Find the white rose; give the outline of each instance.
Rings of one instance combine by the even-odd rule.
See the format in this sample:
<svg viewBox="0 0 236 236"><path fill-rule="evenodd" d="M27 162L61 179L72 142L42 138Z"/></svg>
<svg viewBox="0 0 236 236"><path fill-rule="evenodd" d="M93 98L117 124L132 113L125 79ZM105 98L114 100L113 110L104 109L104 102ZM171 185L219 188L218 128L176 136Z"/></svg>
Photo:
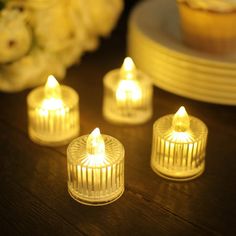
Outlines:
<svg viewBox="0 0 236 236"><path fill-rule="evenodd" d="M32 38L31 30L30 30L25 21L24 13L21 12L17 10L5 9L7 10L2 10L0 14L0 63L6 63L11 62L17 60L26 54L29 50L31 46Z"/></svg>

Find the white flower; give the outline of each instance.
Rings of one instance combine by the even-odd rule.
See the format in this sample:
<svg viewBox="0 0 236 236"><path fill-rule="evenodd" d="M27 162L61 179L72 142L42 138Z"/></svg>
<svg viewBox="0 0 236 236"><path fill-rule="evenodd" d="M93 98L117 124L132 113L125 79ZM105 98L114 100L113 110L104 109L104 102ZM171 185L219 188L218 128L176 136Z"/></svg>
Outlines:
<svg viewBox="0 0 236 236"><path fill-rule="evenodd" d="M26 54L29 50L31 46L32 38L31 31L29 28L26 24L24 15L22 14L17 10L6 10L8 9L4 10L0 13L0 63L8 63L19 59Z"/></svg>
<svg viewBox="0 0 236 236"><path fill-rule="evenodd" d="M49 74L54 74L59 79L63 78L68 67L80 59L84 52L96 49L99 43L99 36L107 36L115 24L123 6L123 0L8 0L4 9L0 13L0 90L9 91L16 91L35 86L44 83Z"/></svg>
<svg viewBox="0 0 236 236"><path fill-rule="evenodd" d="M38 11L33 12L34 21L34 25L33 25L36 38L39 46L49 51L57 51L65 49L74 39L75 35L73 22L71 20L68 15L69 11L68 11L71 6L67 2L63 0L59 0L55 6Z"/></svg>

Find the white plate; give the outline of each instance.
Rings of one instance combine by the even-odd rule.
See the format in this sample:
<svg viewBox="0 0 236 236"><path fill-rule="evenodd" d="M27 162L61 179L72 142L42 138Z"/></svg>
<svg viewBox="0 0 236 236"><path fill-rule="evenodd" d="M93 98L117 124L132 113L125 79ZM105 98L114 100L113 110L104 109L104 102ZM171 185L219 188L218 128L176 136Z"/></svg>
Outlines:
<svg viewBox="0 0 236 236"><path fill-rule="evenodd" d="M177 74L179 73L174 73L167 69L159 66L154 69L152 69L156 66L152 64L151 65L147 65L145 66L147 67L143 69L149 69L149 75L151 75L154 79L153 78L154 83L158 86L161 83L168 81L171 83L169 87L174 86L175 88L176 84L178 87L182 86L186 88L187 88L194 93L198 92L205 95L206 96L210 95L218 97L227 98L235 98L236 100L236 94L235 92L236 86L226 86L213 83L203 83L200 81L195 78L197 77L191 76L184 76ZM161 77L161 82L160 80Z"/></svg>
<svg viewBox="0 0 236 236"><path fill-rule="evenodd" d="M177 59L189 61L192 63L195 63L209 66L226 68L236 70L236 54L222 56L218 56L206 53L203 53L188 47L182 43L179 22L178 10L177 8L176 1L172 0L150 0L141 2L133 11L130 18L129 25L129 30L132 31L132 29L139 32L144 37L146 42L155 49L165 54L173 57ZM129 39L129 44L132 44L132 39Z"/></svg>
<svg viewBox="0 0 236 236"><path fill-rule="evenodd" d="M171 0L150 0L143 2L135 8L131 16L129 23L128 45L129 51L129 55L132 57L139 68L153 77L153 81L156 86L173 93L193 99L214 103L232 105L236 105L236 55L230 55L222 57L212 55L199 52L185 46L180 39L180 29L178 23L178 13L175 1Z"/></svg>
<svg viewBox="0 0 236 236"><path fill-rule="evenodd" d="M196 99L203 101L213 102L217 103L224 104L236 105L236 84L231 85L229 84L220 84L213 81L205 82L204 80L203 82L198 79L195 74L186 75L182 75L177 72L177 70L172 70L172 71L164 66L157 65L147 60L147 63L142 65L142 69L148 73L153 79L155 85L171 92L184 96ZM177 87L180 91L176 91Z"/></svg>
<svg viewBox="0 0 236 236"><path fill-rule="evenodd" d="M180 59L166 54L150 46L143 40L135 34L133 32L132 37L130 33L130 38L132 43L129 44L129 53L132 54L137 54L142 57L142 55L148 55L151 59L154 58L157 60L166 61L181 68L190 70L197 73L211 74L219 76L225 76L229 77L236 78L236 68L235 70L227 68L220 67L206 66L208 65L199 64L185 60Z"/></svg>
<svg viewBox="0 0 236 236"><path fill-rule="evenodd" d="M195 100L212 103L226 105L236 105L236 100L234 99L226 99L217 97L207 96L198 93L194 93L183 87L177 87L179 86L173 87L168 87L168 83L166 81L165 83L159 84L157 85L162 89L167 91L178 95L181 96L187 97Z"/></svg>
<svg viewBox="0 0 236 236"><path fill-rule="evenodd" d="M210 94L202 91L198 89L194 90L192 86L190 87L188 84L184 83L173 83L174 79L168 76L162 75L161 72L155 80L155 84L159 87L163 89L178 95L186 97L197 100L202 101L219 104L230 105L236 105L236 98L232 97L223 97L217 94ZM155 77L157 75L150 75Z"/></svg>
<svg viewBox="0 0 236 236"><path fill-rule="evenodd" d="M181 66L178 65L180 64L173 64L169 58L162 57L157 54L157 56L152 56L151 52L149 53L140 53L141 48L139 46L139 54L133 53L131 53L132 57L139 68L143 69L144 65L146 69L151 70L154 72L158 73L159 68L166 70L174 74L178 74L182 76L183 77L192 77L194 78L201 83L204 84L204 83L209 84L215 84L221 87L222 86L230 86L233 90L231 91L236 93L236 75L232 75L213 73L205 73L200 71L194 70L191 66L185 65L185 67Z"/></svg>

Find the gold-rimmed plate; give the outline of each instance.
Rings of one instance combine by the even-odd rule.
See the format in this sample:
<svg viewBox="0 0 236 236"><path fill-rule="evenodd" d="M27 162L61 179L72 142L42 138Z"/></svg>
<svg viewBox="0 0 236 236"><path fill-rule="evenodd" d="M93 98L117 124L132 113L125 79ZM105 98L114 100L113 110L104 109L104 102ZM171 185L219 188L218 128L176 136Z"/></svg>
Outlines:
<svg viewBox="0 0 236 236"><path fill-rule="evenodd" d="M181 39L181 31L179 21L178 9L177 8L176 1L170 0L150 0L141 2L133 11L130 18L129 23L129 37L128 41L129 45L132 44L132 37L130 40L130 35L132 35L132 31L138 32L145 42L147 46L159 51L165 54L181 60L190 61L191 63L195 63L211 67L221 67L225 69L229 69L236 70L236 54L216 55L200 52L196 50L190 48L183 43Z"/></svg>

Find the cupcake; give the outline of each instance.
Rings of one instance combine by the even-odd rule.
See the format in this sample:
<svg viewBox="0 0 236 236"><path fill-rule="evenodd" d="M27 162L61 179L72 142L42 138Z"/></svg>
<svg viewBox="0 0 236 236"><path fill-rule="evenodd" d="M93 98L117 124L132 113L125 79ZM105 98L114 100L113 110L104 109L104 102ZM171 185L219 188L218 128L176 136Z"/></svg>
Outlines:
<svg viewBox="0 0 236 236"><path fill-rule="evenodd" d="M217 53L232 53L236 52L236 32L235 28L236 24L236 0L177 0L180 15L183 37L184 42L188 45L196 49L201 50L206 52Z"/></svg>

